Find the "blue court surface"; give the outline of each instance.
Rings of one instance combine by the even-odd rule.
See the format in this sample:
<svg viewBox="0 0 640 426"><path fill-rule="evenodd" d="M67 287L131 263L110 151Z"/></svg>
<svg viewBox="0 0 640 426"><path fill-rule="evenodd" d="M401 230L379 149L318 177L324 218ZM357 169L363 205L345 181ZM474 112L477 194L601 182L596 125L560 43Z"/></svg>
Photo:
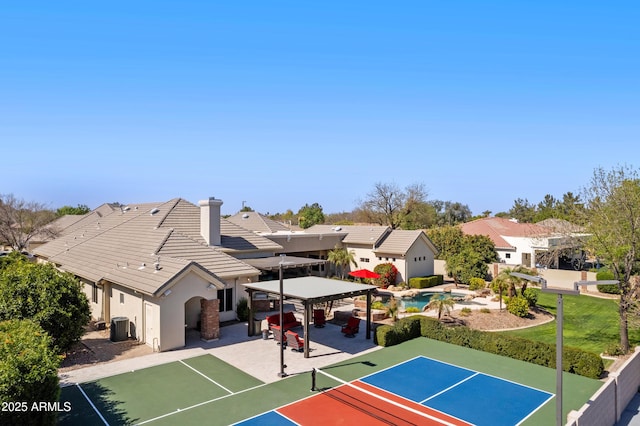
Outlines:
<svg viewBox="0 0 640 426"><path fill-rule="evenodd" d="M363 395L363 399L372 398L371 389L379 391L381 396L397 395L408 406L422 406L463 422L458 424L466 424L500 426L518 425L555 396L551 393L489 375L425 357L420 356L352 382L351 386L358 386L358 382L370 385ZM283 425L306 424L305 419L292 418L290 414L296 412L296 404L300 404L301 412L304 404L308 404L311 397L239 423L243 425ZM407 408L407 413L416 412L416 408ZM452 424L450 420L442 420L442 424ZM375 406L375 400L370 403ZM349 418L342 418L348 422Z"/></svg>

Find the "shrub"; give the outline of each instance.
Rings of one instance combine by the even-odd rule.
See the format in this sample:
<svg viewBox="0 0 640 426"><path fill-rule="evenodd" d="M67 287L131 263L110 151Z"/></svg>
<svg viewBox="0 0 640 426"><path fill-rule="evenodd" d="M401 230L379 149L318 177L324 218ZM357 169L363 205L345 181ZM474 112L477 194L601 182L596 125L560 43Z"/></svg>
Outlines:
<svg viewBox="0 0 640 426"><path fill-rule="evenodd" d="M380 275L380 278L374 279L373 281L377 286L385 288L391 285L395 285L398 272L397 268L391 263L384 263L375 266L374 271Z"/></svg>
<svg viewBox="0 0 640 426"><path fill-rule="evenodd" d="M409 279L409 288L415 288L419 289L433 287L444 283L444 279L443 275L431 275L433 276L421 277L414 277Z"/></svg>
<svg viewBox="0 0 640 426"><path fill-rule="evenodd" d="M61 273L51 264L37 264L26 261L16 261L8 265L0 271L0 320L17 319L31 319L43 328L51 338L51 343L60 353L68 350L74 343L78 341L84 332L84 326L90 321L90 310L87 298L78 279L69 273Z"/></svg>
<svg viewBox="0 0 640 426"><path fill-rule="evenodd" d="M474 277L469 280L469 290L474 290L472 291L484 289L486 287L486 283L484 279L482 278L481 278Z"/></svg>
<svg viewBox="0 0 640 426"><path fill-rule="evenodd" d="M475 330L463 326L455 327L447 327L434 318L417 315L404 318L392 326L387 325L379 327L376 332L377 343L382 346L392 346L415 337L418 328L421 336L445 342L504 356L548 367L555 368L555 345L525 339L518 337L505 335L498 333ZM564 348L563 370L599 380L604 370L604 365L602 360L598 355L575 348Z"/></svg>
<svg viewBox="0 0 640 426"><path fill-rule="evenodd" d="M491 310L488 308L481 308L480 311L482 313L491 313Z"/></svg>
<svg viewBox="0 0 640 426"><path fill-rule="evenodd" d="M420 311L419 307L411 306L407 308L406 308L405 312L408 313L419 313Z"/></svg>
<svg viewBox="0 0 640 426"><path fill-rule="evenodd" d="M470 308L466 307L465 307L461 309L460 315L464 316L468 316L471 315L472 311Z"/></svg>
<svg viewBox="0 0 640 426"><path fill-rule="evenodd" d="M376 301L372 302L371 308L374 309L382 310L386 310L386 308L385 304L381 301L377 300L379 301Z"/></svg>
<svg viewBox="0 0 640 426"><path fill-rule="evenodd" d="M236 307L236 314L239 321L247 321L249 318L249 311L248 302L246 298L243 297L238 300Z"/></svg>
<svg viewBox="0 0 640 426"><path fill-rule="evenodd" d="M523 296L527 301L529 305L529 307L533 307L536 306L538 298L538 291L535 290L531 288L528 288L524 291Z"/></svg>
<svg viewBox="0 0 640 426"><path fill-rule="evenodd" d="M624 355L624 352L621 347L619 343L620 342L611 342L606 348L604 352L606 355L613 356L617 356Z"/></svg>
<svg viewBox="0 0 640 426"><path fill-rule="evenodd" d="M605 280L614 280L615 276L613 272L606 268L600 268L596 274L596 280L600 281ZM613 294L620 294L620 287L614 284L612 285L597 285L598 291L602 293Z"/></svg>
<svg viewBox="0 0 640 426"><path fill-rule="evenodd" d="M509 299L507 303L507 309L510 313L519 317L524 318L529 315L529 303L526 298L521 296L517 296Z"/></svg>
<svg viewBox="0 0 640 426"><path fill-rule="evenodd" d="M31 320L8 320L0 323L0 403L3 408L5 403L26 403L29 408L35 402L45 401L52 402L58 401L60 391L57 370L59 366L60 359L52 348L51 339L41 327ZM0 413L0 424L56 424L56 412L32 410L8 412L3 409Z"/></svg>

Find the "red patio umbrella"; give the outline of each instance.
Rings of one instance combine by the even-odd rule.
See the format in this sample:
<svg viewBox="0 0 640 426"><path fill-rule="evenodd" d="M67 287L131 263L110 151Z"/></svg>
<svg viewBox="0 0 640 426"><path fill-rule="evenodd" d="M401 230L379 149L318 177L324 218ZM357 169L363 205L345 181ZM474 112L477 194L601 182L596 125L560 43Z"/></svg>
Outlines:
<svg viewBox="0 0 640 426"><path fill-rule="evenodd" d="M371 279L380 278L380 275L374 272L367 269L359 269L361 270L357 270L349 272L349 275L354 277Z"/></svg>

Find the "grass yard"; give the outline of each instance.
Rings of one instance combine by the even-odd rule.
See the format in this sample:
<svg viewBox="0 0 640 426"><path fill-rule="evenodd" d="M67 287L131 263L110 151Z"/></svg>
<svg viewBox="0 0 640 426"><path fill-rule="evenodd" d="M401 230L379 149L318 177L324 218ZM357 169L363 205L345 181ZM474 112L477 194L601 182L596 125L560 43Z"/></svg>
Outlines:
<svg viewBox="0 0 640 426"><path fill-rule="evenodd" d="M616 300L599 298L588 296L565 296L563 297L564 309L564 320L563 333L565 346L575 347L596 353L601 353L612 344L619 343L619 323L618 304ZM554 344L556 337L556 321L542 325L522 330L509 331L504 333L518 336L532 340ZM556 315L556 309L557 295L538 292L538 305ZM629 327L629 334L630 343L632 347L640 343L640 330Z"/></svg>

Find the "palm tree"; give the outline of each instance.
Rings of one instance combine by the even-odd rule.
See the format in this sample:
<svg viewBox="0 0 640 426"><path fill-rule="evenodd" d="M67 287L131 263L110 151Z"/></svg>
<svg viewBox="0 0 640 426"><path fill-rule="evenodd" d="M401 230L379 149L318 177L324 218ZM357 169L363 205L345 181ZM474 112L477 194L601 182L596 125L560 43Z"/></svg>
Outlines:
<svg viewBox="0 0 640 426"><path fill-rule="evenodd" d="M492 284L493 291L498 293L500 304L500 310L502 310L502 293L504 289L508 290L507 294L509 298L517 296L517 286L521 286L521 295L523 295L527 287L527 281L511 275L514 272L518 272L530 275L534 275L533 271L523 266L517 266L514 268L505 268L497 275Z"/></svg>
<svg viewBox="0 0 640 426"><path fill-rule="evenodd" d="M449 296L441 295L437 296L433 296L430 301L425 307L424 310L437 310L437 315L439 321L443 313L449 316L450 310L454 307L455 303L454 299Z"/></svg>
<svg viewBox="0 0 640 426"><path fill-rule="evenodd" d="M353 250L349 251L345 248L342 248L337 245L334 249L329 251L327 256L328 261L339 267L341 279L344 279L344 273L346 268L351 264L357 267L357 264L355 260L355 253Z"/></svg>

